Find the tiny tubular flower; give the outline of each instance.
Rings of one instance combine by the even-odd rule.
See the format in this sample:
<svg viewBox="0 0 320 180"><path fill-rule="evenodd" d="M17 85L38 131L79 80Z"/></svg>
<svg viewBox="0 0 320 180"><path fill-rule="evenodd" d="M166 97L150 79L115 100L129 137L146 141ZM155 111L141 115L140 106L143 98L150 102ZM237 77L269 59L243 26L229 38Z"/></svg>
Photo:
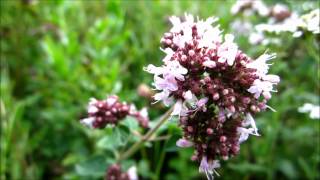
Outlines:
<svg viewBox="0 0 320 180"><path fill-rule="evenodd" d="M192 142L187 140L183 138L182 138L180 139L176 142L176 145L179 147L192 147L193 145L193 143Z"/></svg>
<svg viewBox="0 0 320 180"><path fill-rule="evenodd" d="M199 169L199 172L204 172L206 175L208 179L209 180L213 180L214 178L213 174L215 173L216 174L219 176L219 175L216 171L215 169L220 167L220 164L218 160L212 160L208 162L207 158L208 157L204 156L201 161Z"/></svg>

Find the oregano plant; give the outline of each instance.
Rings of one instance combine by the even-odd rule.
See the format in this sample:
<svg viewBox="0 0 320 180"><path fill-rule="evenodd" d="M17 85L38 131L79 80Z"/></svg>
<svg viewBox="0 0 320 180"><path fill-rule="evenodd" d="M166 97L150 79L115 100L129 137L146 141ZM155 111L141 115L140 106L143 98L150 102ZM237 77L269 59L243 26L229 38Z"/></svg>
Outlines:
<svg viewBox="0 0 320 180"><path fill-rule="evenodd" d="M209 180L219 175L217 168L220 168L220 161L226 161L239 154L241 150L240 145L248 139L249 135L260 136L253 116L268 109L276 111L266 103L272 98L271 92L276 92L275 87L280 81L279 75L268 74L271 60L275 58L275 54L265 52L257 58L252 58L242 52L235 42L232 34L224 34L218 25L213 25L219 19L212 17L203 20L190 14L185 14L184 19L175 16L169 17L173 27L161 37L161 49L165 54L161 66L147 65L143 70L155 76L152 84L157 91L154 95L154 103L162 103L170 109L152 126L150 126L147 109L138 110L133 104L121 102L117 96L111 95L103 100L91 99L88 105L88 117L81 120L82 124L94 129L103 129L107 127L111 128L111 138L107 138L105 144L115 144L112 148L119 148L115 156L115 160L106 167L105 179L112 180L134 180L139 178L135 166L126 169L122 169L122 162L128 159L154 137L155 132L160 128L162 124L173 117L178 117L178 125L183 133L182 137L176 142L176 146L183 148L193 148L194 152L190 159L199 165L199 172L204 173ZM132 130L133 126L124 126L130 129L124 128L121 123L127 117L131 117L127 123L135 123L148 130L143 134L137 129ZM139 138L130 143L128 140L131 133ZM127 133L119 133L121 129ZM132 146L123 146L127 143Z"/></svg>

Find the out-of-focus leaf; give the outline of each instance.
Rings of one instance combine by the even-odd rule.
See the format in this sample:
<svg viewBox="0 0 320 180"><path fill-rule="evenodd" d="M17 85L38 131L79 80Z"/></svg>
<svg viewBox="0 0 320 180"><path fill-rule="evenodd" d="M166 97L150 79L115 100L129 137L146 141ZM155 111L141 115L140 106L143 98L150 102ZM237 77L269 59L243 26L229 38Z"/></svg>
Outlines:
<svg viewBox="0 0 320 180"><path fill-rule="evenodd" d="M76 166L76 170L79 175L83 176L87 176L100 177L104 175L106 170L106 168L109 164L108 163L103 156L96 156L89 159L88 160L77 165Z"/></svg>

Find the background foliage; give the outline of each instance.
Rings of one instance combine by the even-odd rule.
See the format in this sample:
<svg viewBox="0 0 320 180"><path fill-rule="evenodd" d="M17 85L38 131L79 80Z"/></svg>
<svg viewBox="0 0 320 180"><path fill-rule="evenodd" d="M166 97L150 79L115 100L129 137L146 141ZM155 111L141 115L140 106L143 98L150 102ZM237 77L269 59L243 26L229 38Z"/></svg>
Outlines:
<svg viewBox="0 0 320 180"><path fill-rule="evenodd" d="M152 77L141 70L144 66L150 63L159 64L163 55L159 49L159 39L170 26L167 18L171 15L182 15L185 11L204 18L214 15L220 17L219 23L226 32L231 32L230 25L234 18L230 13L230 8L234 1L121 1L67 1L1 0L1 24L0 29L1 47L1 150L0 179L101 179L107 166L117 154L115 147L125 148L128 142L135 142L137 138L130 136L128 126L136 130L137 125L126 120L118 129L90 130L80 125L79 119L85 116L87 100L91 97L104 98L107 94L116 93L124 100L135 102L139 108L150 105L149 101L138 96L136 90L140 83L151 83ZM293 38L289 33L281 36L285 42L279 46L251 46L247 39L242 37L236 39L240 47L252 57L256 57L266 49L279 55L270 71L281 76L282 82L270 105L276 109L276 113L268 112L259 114L257 121L262 137L251 137L248 142L242 145L241 155L224 163L219 171L223 179L299 179L319 179L320 158L319 135L319 121L310 119L308 115L298 113L297 108L308 102L319 104L319 41L312 34L299 38ZM181 132L174 121L165 125L158 134L171 134L170 139L149 143L131 159L123 163L124 169L136 163L141 179L197 179L205 177L198 173L198 166L190 161L191 149L179 149L175 147L175 141ZM303 12L303 1L284 1L289 7ZM156 108L150 112L151 119L156 119L165 110ZM313 8L320 7L315 0ZM275 4L272 0L266 4ZM253 17L252 21L260 21Z"/></svg>

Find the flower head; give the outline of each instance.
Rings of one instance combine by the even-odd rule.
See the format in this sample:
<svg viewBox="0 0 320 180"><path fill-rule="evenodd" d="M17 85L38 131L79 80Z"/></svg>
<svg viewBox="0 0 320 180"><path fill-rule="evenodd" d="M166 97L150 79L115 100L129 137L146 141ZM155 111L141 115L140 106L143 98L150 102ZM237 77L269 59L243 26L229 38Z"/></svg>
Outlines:
<svg viewBox="0 0 320 180"><path fill-rule="evenodd" d="M218 20L212 17L205 20L199 19L195 20L192 15L186 14L184 21L176 17L169 18L174 25L169 32L165 33L161 40L162 46L166 55L163 61L163 65L159 67L152 65L148 65L145 70L154 75L154 80L153 85L159 92L153 97L157 101L161 101L167 106L173 105L173 111L171 115L179 117L179 124L183 131L183 137L176 142L177 146L182 147L193 147L195 151L192 160L197 161L200 165L199 170L207 175L208 179L212 179L216 168L220 166L218 162L220 159L225 160L238 154L240 150L240 144L246 140L251 135L259 136L258 130L253 115L264 110L268 107L267 102L271 97L271 93L276 91L275 86L279 83L280 79L277 75L267 74L271 65L269 61L275 57L275 55L265 53L255 60L252 59L242 52L234 41L234 36L230 34L222 35L218 25L214 27L212 24Z"/></svg>
<svg viewBox="0 0 320 180"><path fill-rule="evenodd" d="M105 178L105 180L138 180L137 169L135 166L130 167L127 172L123 172L121 169L121 166L118 164L114 164L110 166L109 166L106 173Z"/></svg>
<svg viewBox="0 0 320 180"><path fill-rule="evenodd" d="M116 125L116 124L127 116L132 116L136 118L139 123L142 127L147 128L149 120L147 111L144 107L141 111L137 111L135 107L124 102L120 102L118 97L114 95L110 95L112 96L108 96L105 100L98 100L94 98L91 98L89 102L87 110L88 112L88 118L85 118L80 121L82 124L87 126L91 128L104 128L106 125L111 124Z"/></svg>

